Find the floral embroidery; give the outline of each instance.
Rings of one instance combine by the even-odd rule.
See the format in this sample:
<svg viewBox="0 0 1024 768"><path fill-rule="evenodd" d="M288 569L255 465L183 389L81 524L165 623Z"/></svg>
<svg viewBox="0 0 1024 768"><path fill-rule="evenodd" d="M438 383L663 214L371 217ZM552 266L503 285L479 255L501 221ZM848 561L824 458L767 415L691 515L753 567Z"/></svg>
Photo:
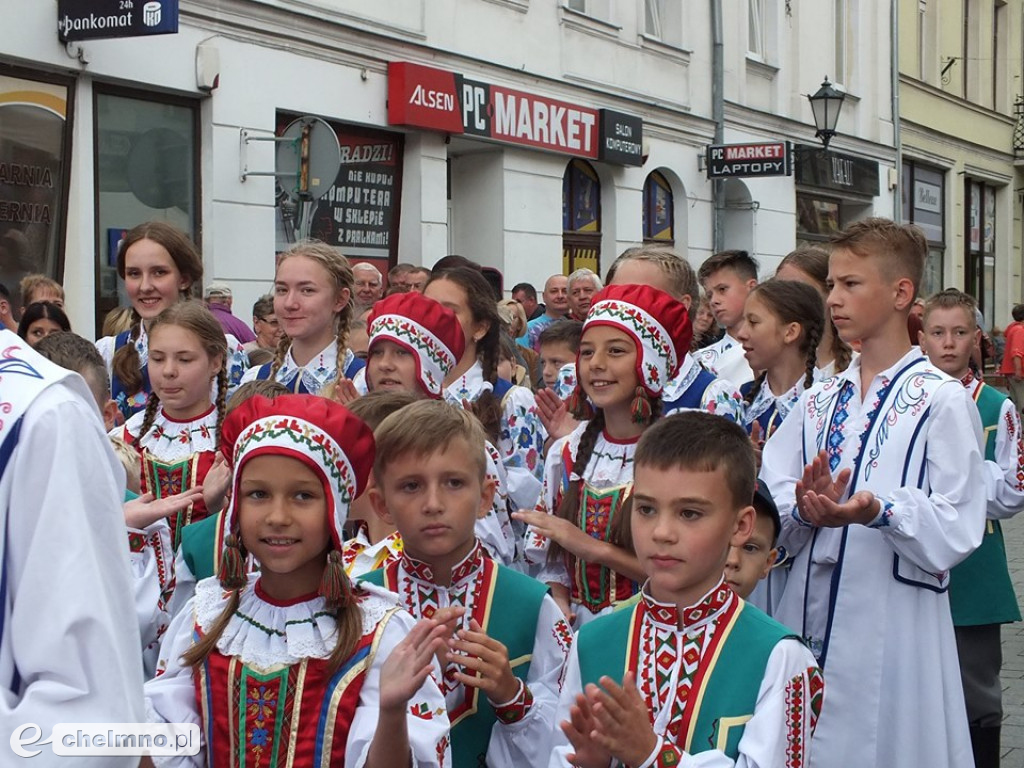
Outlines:
<svg viewBox="0 0 1024 768"><path fill-rule="evenodd" d="M571 648L573 640L573 634L571 629L565 620L560 618L556 622L552 630L552 634L559 648L563 654L567 656Z"/></svg>
<svg viewBox="0 0 1024 768"><path fill-rule="evenodd" d="M512 724L521 721L528 713L534 702L534 697L528 686L520 679L519 689L515 697L506 704L496 705L493 708L496 718L504 724Z"/></svg>
<svg viewBox="0 0 1024 768"><path fill-rule="evenodd" d="M879 420L878 427L875 431L874 443L868 455L868 462L864 472L865 481L869 478L872 470L877 467L882 448L889 436L890 430L902 415L909 413L911 417L916 417L923 413L930 399L930 391L925 387L925 382L942 380L942 375L931 371L923 371L909 377L903 382L893 398L892 404L883 418ZM887 378L882 378L882 386L876 394L877 399L868 418L870 424L883 400L890 382ZM861 434L858 453L862 452L867 432Z"/></svg>
<svg viewBox="0 0 1024 768"><path fill-rule="evenodd" d="M868 527L879 529L889 527L890 525L893 514L893 503L886 501L881 501L881 510L877 519L869 523Z"/></svg>

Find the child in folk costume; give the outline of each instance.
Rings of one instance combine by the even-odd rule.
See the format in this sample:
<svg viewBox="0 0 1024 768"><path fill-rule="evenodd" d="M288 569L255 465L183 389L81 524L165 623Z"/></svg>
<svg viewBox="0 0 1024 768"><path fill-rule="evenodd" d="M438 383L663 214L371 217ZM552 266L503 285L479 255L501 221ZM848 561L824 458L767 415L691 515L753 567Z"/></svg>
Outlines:
<svg viewBox="0 0 1024 768"><path fill-rule="evenodd" d="M451 639L439 682L446 700L450 722L453 764L459 768L481 766L530 766L543 764L550 752L551 722L557 700L558 683L573 634L543 585L490 559L474 535L474 522L490 509L494 483L485 476L484 433L477 420L462 409L443 402L420 401L387 418L377 431L378 451L374 469L376 484L369 494L377 512L401 531L405 548L399 560L365 578L395 591L411 613L458 627Z"/></svg>
<svg viewBox="0 0 1024 768"><path fill-rule="evenodd" d="M336 248L320 242L307 241L298 243L279 257L275 278L274 295L274 311L284 335L278 345L273 362L249 369L242 378L243 382L259 379L273 379L285 385L292 392L302 394L319 394L329 383L354 377L364 364L346 345L353 311L350 299L354 281L352 269L348 261Z"/></svg>
<svg viewBox="0 0 1024 768"><path fill-rule="evenodd" d="M200 257L190 240L177 229L163 222L154 221L142 224L129 231L119 245L117 256L117 272L125 283L125 288L132 306L132 326L128 331L99 339L96 344L109 369L112 394L126 420L146 407L151 389L148 374L149 346L148 334L152 320L179 300L188 298L193 286L201 282L203 269ZM247 364L247 358L235 336L226 335L225 364L228 386L233 389L238 383Z"/></svg>
<svg viewBox="0 0 1024 768"><path fill-rule="evenodd" d="M808 639L829 681L829 703L819 724L813 766L884 765L944 767L970 765L971 752L948 598L949 570L981 544L985 522L984 472L979 415L964 387L931 365L909 341L905 324L922 274L927 245L920 229L874 218L855 223L833 239L829 277L833 286L827 305L843 339L861 341L861 354L844 373L810 388L764 447L761 474L780 508L784 528L780 541L794 560L776 617Z"/></svg>
<svg viewBox="0 0 1024 768"><path fill-rule="evenodd" d="M546 436L538 414L535 398L530 390L497 377L501 324L493 291L480 271L468 267L457 267L435 273L423 293L451 310L458 316L463 332L466 350L444 380L444 399L456 405L471 404L475 415L482 421L488 439L498 450L508 478L508 497L514 509L532 508L539 499L543 474L543 448Z"/></svg>
<svg viewBox="0 0 1024 768"><path fill-rule="evenodd" d="M105 437L92 393L81 377L43 358L13 332L0 329L0 382L3 404L0 426L0 742L5 750L18 746L26 757L44 750L43 764L59 764L50 745L35 746L40 739L47 739L56 724L70 722L138 722L144 715L138 627L129 609L132 591L121 506L125 476ZM136 765L139 757L76 757L79 766L125 768Z"/></svg>
<svg viewBox="0 0 1024 768"><path fill-rule="evenodd" d="M817 290L804 283L774 279L758 285L748 295L744 309L744 321L736 336L752 369L760 372L753 382L742 387L746 407L742 423L755 440L767 440L787 416L803 392L815 382L816 351L824 326L823 304Z"/></svg>
<svg viewBox="0 0 1024 768"><path fill-rule="evenodd" d="M803 282L817 289L824 305L828 295L828 271L829 253L825 249L814 246L801 246L785 256L775 272L775 279ZM841 337L831 319L826 311L824 331L819 342L816 354L816 380L824 380L846 370L852 360L852 349Z"/></svg>
<svg viewBox="0 0 1024 768"><path fill-rule="evenodd" d="M755 375L743 355L742 347L736 338L736 334L743 322L743 309L747 295L757 284L758 263L744 250L730 250L717 253L705 260L698 272L699 279L709 299L711 309L718 324L725 328L725 335L717 342L698 351L697 359L708 370L727 379L739 387L753 380Z"/></svg>
<svg viewBox="0 0 1024 768"><path fill-rule="evenodd" d="M577 366L579 383L570 400L572 414L588 421L551 446L547 459L544 497L536 510L516 512L516 517L529 525L526 559L538 568L538 578L550 585L553 596L566 613L580 624L630 598L644 576L634 555L623 545L633 479L633 457L639 436L660 415L662 387L676 372L691 339L691 327L685 306L662 291L643 285L614 285L596 294L584 326Z"/></svg>
<svg viewBox="0 0 1024 768"><path fill-rule="evenodd" d="M705 413L688 412L667 417L644 433L637 448L631 526L632 544L648 576L636 604L595 619L579 631L567 665L559 706L560 738L549 765L606 768L610 765L648 766L805 766L823 697L823 679L811 653L793 633L738 597L722 576L730 546L742 546L754 527L754 452L741 426Z"/></svg>
<svg viewBox="0 0 1024 768"><path fill-rule="evenodd" d="M142 474L142 490L159 498L168 497L202 485L216 462L220 428L225 412L227 373L224 366L227 350L224 335L218 322L200 301L190 300L173 304L150 322L149 339L149 365L152 388L145 411L133 415L118 434L139 452ZM208 508L205 500L198 500L190 507L168 518L172 548L178 548L181 527L207 517ZM216 482L217 488L204 488L207 498L218 506L226 488L226 472L225 478ZM211 391L217 391L217 402L211 402Z"/></svg>
<svg viewBox="0 0 1024 768"><path fill-rule="evenodd" d="M374 512L369 493L375 482L371 473L363 494L353 501L350 512L348 536L343 545L343 565L350 578L359 578L372 571L385 567L399 558L403 548L402 537L395 526L383 520ZM416 397L406 392L382 390L361 396L346 405L351 412L375 431L388 416L417 401Z"/></svg>
<svg viewBox="0 0 1024 768"><path fill-rule="evenodd" d="M776 545L781 531L781 521L778 509L763 481L757 480L753 503L755 514L754 526L750 536L742 546L731 546L725 569L725 580L736 594L770 616L773 614L784 587L789 565L785 552Z"/></svg>
<svg viewBox="0 0 1024 768"><path fill-rule="evenodd" d="M296 766L439 766L449 764L444 701L430 677L435 653L442 648L445 628L428 619L415 624L390 594L370 586L352 586L340 565L341 532L351 500L361 493L374 456L373 433L343 407L322 397L285 395L270 401L256 395L237 408L224 422L225 443L232 445L233 489L227 524L230 534L219 577L199 582L193 599L175 619L162 648L161 671L145 688L151 721L199 723L206 754L182 760L188 765L260 766L287 762ZM243 559L248 551L260 562L260 572L246 575Z"/></svg>
<svg viewBox="0 0 1024 768"><path fill-rule="evenodd" d="M458 318L452 310L423 294L411 292L394 294L376 303L369 318L369 342L366 375L369 391L393 391L408 392L419 398L441 399L443 392L443 382L450 374L464 354L465 338ZM495 483L493 510L476 523L477 536L490 555L506 565L511 565L517 556L516 540L512 530L508 502L508 478L499 451L488 441L485 446L488 479Z"/></svg>
<svg viewBox="0 0 1024 768"><path fill-rule="evenodd" d="M976 768L991 768L1000 764L1000 726L1002 721L1001 650L1000 624L1022 620L1008 569L1000 520L1016 515L1024 505L1024 453L1019 415L1010 398L977 379L970 370L971 355L981 336L975 317L976 300L957 289L948 289L931 297L925 304L920 345L935 367L961 381L979 410L985 436L984 453L988 521L981 546L951 571L949 595Z"/></svg>

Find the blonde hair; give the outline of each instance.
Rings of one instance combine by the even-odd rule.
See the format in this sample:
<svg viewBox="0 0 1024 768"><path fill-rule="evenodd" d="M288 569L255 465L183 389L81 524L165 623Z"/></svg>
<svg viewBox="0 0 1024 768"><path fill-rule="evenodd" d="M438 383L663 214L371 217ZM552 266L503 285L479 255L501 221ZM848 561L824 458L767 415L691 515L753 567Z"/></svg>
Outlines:
<svg viewBox="0 0 1024 768"><path fill-rule="evenodd" d="M889 219L878 217L871 217L854 223L830 239L833 252L838 248L847 250L862 258L869 257L876 259L879 267L891 279L911 279L915 294L919 288L928 251L927 241L921 229L913 224L899 224Z"/></svg>
<svg viewBox="0 0 1024 768"><path fill-rule="evenodd" d="M374 431L376 447L374 466L374 477L378 485L382 485L382 478L389 462L408 455L423 457L447 450L453 440L462 439L466 441L482 481L486 472L485 443L486 439L483 427L477 418L463 408L438 400L420 400L406 406L386 417Z"/></svg>
<svg viewBox="0 0 1024 768"><path fill-rule="evenodd" d="M525 310L520 302L514 299L503 299L497 303L499 315L504 323L509 326L509 333L514 337L522 336L526 331L528 321L526 315ZM518 333L513 331L513 326L518 324Z"/></svg>
<svg viewBox="0 0 1024 768"><path fill-rule="evenodd" d="M335 248L321 241L307 240L298 243L278 257L277 268L287 259L298 256L306 257L323 267L338 292L347 289L351 297L354 284L354 273L349 261ZM348 301L335 316L336 345L337 351L338 378L344 378L343 364L353 312L352 302ZM291 345L291 339L283 334L275 353L269 377L274 378L281 367Z"/></svg>
<svg viewBox="0 0 1024 768"><path fill-rule="evenodd" d="M226 411L226 402L228 386L227 371L227 342L221 325L202 301L191 299L178 302L161 312L150 324L150 334L163 325L178 326L196 335L207 355L212 358L219 355L221 359L221 366L216 378L217 390L215 405L217 410L216 441L219 444L220 430ZM149 396L143 421L136 439L136 446L153 425L160 403L158 396L154 390Z"/></svg>
<svg viewBox="0 0 1024 768"><path fill-rule="evenodd" d="M699 287L696 274L690 264L672 248L665 245L649 244L628 249L618 256L606 273L605 284L611 284L618 268L626 261L639 261L651 263L659 267L667 277L671 286L671 294L678 299L688 295L693 303L699 299Z"/></svg>
<svg viewBox="0 0 1024 768"><path fill-rule="evenodd" d="M139 454L122 438L115 436L109 436L109 440L116 456L124 467L126 474L126 485L128 490L138 494L141 490L141 467Z"/></svg>
<svg viewBox="0 0 1024 768"><path fill-rule="evenodd" d="M101 331L101 336L105 337L112 336L116 336L132 328L134 321L134 309L129 306L119 306L109 311L104 318Z"/></svg>
<svg viewBox="0 0 1024 768"><path fill-rule="evenodd" d="M57 294L62 301L65 299L65 292L61 284L43 274L36 273L25 276L20 282L19 287L21 295L22 305L25 308L39 299L33 299L32 295L41 289L48 289Z"/></svg>

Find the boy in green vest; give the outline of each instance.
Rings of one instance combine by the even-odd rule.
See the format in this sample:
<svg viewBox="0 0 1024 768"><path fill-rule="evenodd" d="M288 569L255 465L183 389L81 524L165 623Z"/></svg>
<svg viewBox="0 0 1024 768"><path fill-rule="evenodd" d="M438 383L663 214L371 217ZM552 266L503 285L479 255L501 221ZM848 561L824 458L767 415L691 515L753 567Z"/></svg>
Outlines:
<svg viewBox="0 0 1024 768"><path fill-rule="evenodd" d="M631 518L632 545L648 577L636 605L596 619L580 630L568 661L558 711L562 731L549 765L603 768L613 764L640 768L689 765L690 756L704 752L720 753L714 765L731 765L744 758L749 765L805 765L823 694L823 679L812 654L793 633L738 597L722 577L730 547L743 545L753 530L755 474L753 449L742 427L708 413L689 411L663 418L645 432L636 449Z"/></svg>
<svg viewBox="0 0 1024 768"><path fill-rule="evenodd" d="M399 530L405 546L399 558L384 568L367 574L363 579L396 592L413 617L430 617L454 628L437 682L445 696L451 725L451 750L455 768L544 765L549 757L559 681L572 640L572 632L543 584L497 563L488 555L475 536L475 522L491 510L495 482L487 478L484 430L475 417L459 407L437 400L421 400L386 418L375 432L377 451L370 499L376 513Z"/></svg>
<svg viewBox="0 0 1024 768"><path fill-rule="evenodd" d="M982 335L976 321L974 298L958 290L946 289L927 300L918 341L934 366L965 384L979 410L985 437L985 479L988 518L982 545L951 571L949 595L976 768L999 766L1002 711L1000 673L1002 661L1000 624L1019 621L1021 617L1007 565L1005 548L999 520L1014 516L1024 505L1024 456L1019 415L1010 398L976 378L969 367L971 355Z"/></svg>

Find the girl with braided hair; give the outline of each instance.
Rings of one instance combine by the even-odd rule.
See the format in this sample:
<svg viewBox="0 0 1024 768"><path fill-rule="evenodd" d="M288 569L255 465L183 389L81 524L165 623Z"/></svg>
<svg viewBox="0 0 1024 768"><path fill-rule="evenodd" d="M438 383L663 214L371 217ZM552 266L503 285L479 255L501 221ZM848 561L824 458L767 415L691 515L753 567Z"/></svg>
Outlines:
<svg viewBox="0 0 1024 768"><path fill-rule="evenodd" d="M676 374L691 342L692 330L686 307L667 293L645 285L611 285L595 295L584 326L577 362L577 385L569 400L569 409L582 423L571 433L552 444L547 456L543 496L535 511L519 510L514 517L528 525L526 560L535 576L548 584L557 603L577 627L632 597L645 577L632 551L629 533L634 451L642 432L661 415L663 386Z"/></svg>
<svg viewBox="0 0 1024 768"><path fill-rule="evenodd" d="M274 311L283 332L272 362L251 368L242 376L242 382L271 379L283 384L293 393L319 395L329 384L354 377L366 364L348 349L348 335L353 313L351 298L355 278L349 261L335 248L319 241L302 241L280 256L277 265L274 290Z"/></svg>
<svg viewBox="0 0 1024 768"><path fill-rule="evenodd" d="M744 305L743 324L737 335L751 369L760 372L753 381L740 388L746 405L743 422L748 432L762 442L769 439L788 414L802 393L816 381L816 358L818 346L824 332L824 309L820 294L815 288L803 282L773 279L754 287Z"/></svg>
<svg viewBox="0 0 1024 768"><path fill-rule="evenodd" d="M127 331L98 339L96 345L107 366L111 381L111 393L125 420L145 408L151 390L148 373L150 325L154 318L177 302L189 298L195 285L201 282L203 274L202 261L194 245L181 231L166 223L157 221L140 224L127 233L118 247L116 267L131 303L131 326ZM247 356L235 336L226 335L227 353L225 360L227 371L227 386L233 391L248 364Z"/></svg>
<svg viewBox="0 0 1024 768"><path fill-rule="evenodd" d="M371 429L339 404L322 397L287 394L269 400L257 394L232 411L223 427L233 470L231 502L225 513L226 545L217 576L198 581L193 597L174 619L163 643L157 675L144 686L150 721L200 725L202 752L175 764L216 768L288 765L305 768L321 765L436 768L451 764L445 700L429 675L452 627L426 618L417 622L402 609L397 597L371 584L350 582L341 564L342 533L352 501L364 491L376 451ZM247 553L260 563L260 571L246 574Z"/></svg>

